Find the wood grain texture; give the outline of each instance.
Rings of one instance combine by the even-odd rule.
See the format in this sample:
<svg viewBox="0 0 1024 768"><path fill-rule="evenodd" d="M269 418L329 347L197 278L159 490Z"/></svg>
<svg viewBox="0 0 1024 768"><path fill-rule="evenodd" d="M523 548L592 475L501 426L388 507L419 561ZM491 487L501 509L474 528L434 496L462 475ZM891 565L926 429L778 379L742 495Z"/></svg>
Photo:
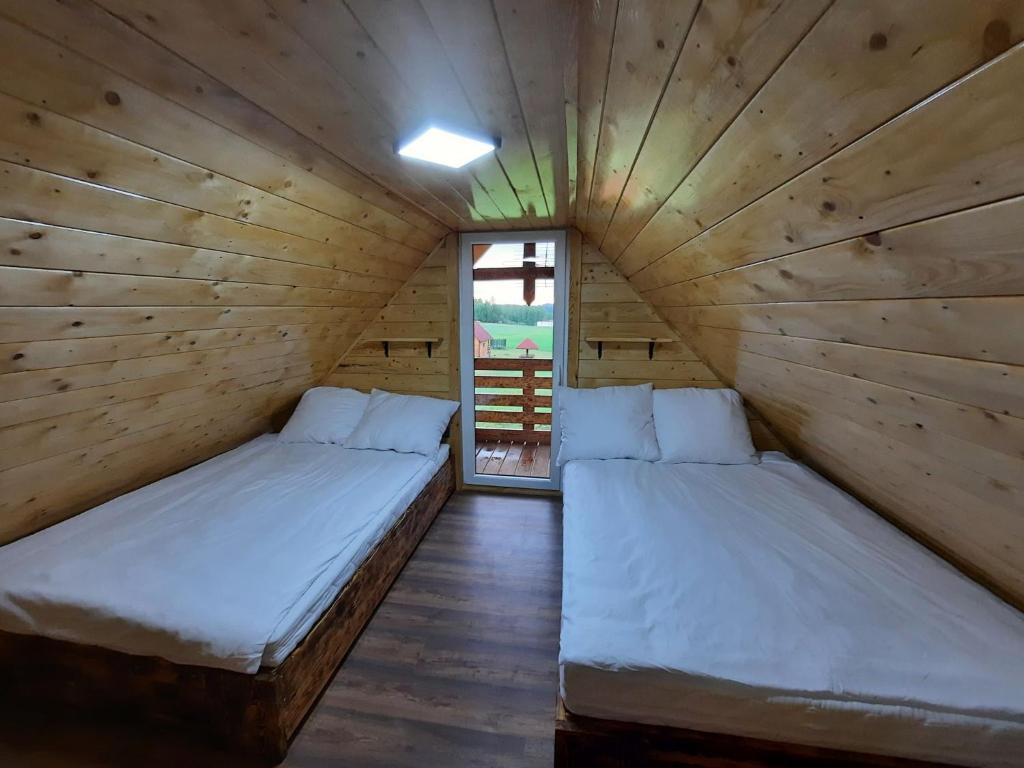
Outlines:
<svg viewBox="0 0 1024 768"><path fill-rule="evenodd" d="M140 29L92 2L9 2L0 11L0 203L0 480L6 492L0 507L0 542L11 540L229 448L268 428L331 364L417 269L446 227L238 93L157 43Z"/></svg>
<svg viewBox="0 0 1024 768"><path fill-rule="evenodd" d="M630 275L843 148L855 145L858 139L1006 49L1011 40L1018 40L1024 17L1020 4L997 1L964 4L957 0L890 2L883 0L839 0L833 3L692 169L687 168L682 181L621 256L622 269ZM841 207L850 185L830 171L809 176L840 198L832 201ZM879 188L896 180L891 176L872 184ZM1008 38L993 46L994 38ZM816 209L827 196L811 205ZM831 185L819 179L830 176ZM914 146L924 151L924 142Z"/></svg>
<svg viewBox="0 0 1024 768"><path fill-rule="evenodd" d="M570 341L569 383L577 387L624 386L652 382L656 388L697 387L722 388L723 382L697 355L679 334L636 290L600 250L576 231L569 239L573 270L570 281L569 334ZM752 437L758 450L787 450L756 413L750 412ZM601 356L598 358L598 344L587 337L604 337L626 339L634 337L653 337L673 339L670 343L657 343L652 359L647 341L606 341L601 344Z"/></svg>
<svg viewBox="0 0 1024 768"><path fill-rule="evenodd" d="M305 2L278 0L256 5L239 0L209 6L198 1L142 3L132 0L104 0L98 4L107 15L138 30L206 78L239 93L259 110L265 123L276 121L287 125L295 134L286 142L319 159L325 155L349 173L363 173L382 185L394 200L447 227L466 229L532 228L566 223L568 186L566 87L562 74L573 50L560 44L571 21L570 4L442 2ZM503 137L498 152L459 170L445 171L395 155L394 144L437 122L462 131ZM535 45L539 55L524 56L524 44ZM279 130L272 138L276 149L284 139Z"/></svg>
<svg viewBox="0 0 1024 768"><path fill-rule="evenodd" d="M628 183L618 210L636 192L644 213L614 215L605 238L618 269L721 381L738 388L755 410L798 455L1011 602L1024 606L1021 511L1024 500L1024 438L1021 427L1024 368L1024 269L1020 209L1024 188L1018 170L1024 160L1024 117L1016 91L1024 69L1024 8L1018 3L836 2L784 44L779 32L770 35L776 49L734 24L736 40L745 42L745 58L759 51L765 58L743 106L715 90L726 112L699 159L680 150L675 186L667 163L654 174L639 160L633 170L658 183L639 193ZM697 14L690 36L704 33L707 47L729 38ZM660 135L656 114L647 140ZM669 90L661 108L673 115ZM754 20L748 8L734 22Z"/></svg>

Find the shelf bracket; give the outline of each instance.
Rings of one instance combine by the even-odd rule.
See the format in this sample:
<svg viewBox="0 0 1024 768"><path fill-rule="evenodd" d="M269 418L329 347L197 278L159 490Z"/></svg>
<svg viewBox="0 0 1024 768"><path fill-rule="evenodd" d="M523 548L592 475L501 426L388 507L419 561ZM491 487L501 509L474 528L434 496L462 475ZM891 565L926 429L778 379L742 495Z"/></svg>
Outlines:
<svg viewBox="0 0 1024 768"><path fill-rule="evenodd" d="M603 355L603 341L598 340L600 341L597 342L597 347L598 359L601 359Z"/></svg>
<svg viewBox="0 0 1024 768"><path fill-rule="evenodd" d="M388 340L383 340L382 342L384 354L387 359L389 356L390 344Z"/></svg>
<svg viewBox="0 0 1024 768"><path fill-rule="evenodd" d="M430 358L432 357L432 351L433 341L427 341L426 343L427 357Z"/></svg>
<svg viewBox="0 0 1024 768"><path fill-rule="evenodd" d="M653 360L655 347L655 343L653 340L649 342L648 347L649 360Z"/></svg>

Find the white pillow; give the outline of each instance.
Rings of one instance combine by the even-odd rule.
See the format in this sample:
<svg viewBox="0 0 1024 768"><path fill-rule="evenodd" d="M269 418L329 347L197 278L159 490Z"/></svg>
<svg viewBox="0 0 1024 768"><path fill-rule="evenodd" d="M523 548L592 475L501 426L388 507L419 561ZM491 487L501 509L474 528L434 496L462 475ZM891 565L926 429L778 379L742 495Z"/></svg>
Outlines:
<svg viewBox="0 0 1024 768"><path fill-rule="evenodd" d="M396 451L402 453L417 453L432 457L437 451L442 437L452 416L459 407L459 402L435 398L396 394L374 389L370 396L368 405L360 421L345 442L347 448Z"/></svg>
<svg viewBox="0 0 1024 768"><path fill-rule="evenodd" d="M559 467L574 459L604 459L625 458L656 461L660 455L654 424L652 384L588 389L559 388L561 439L557 460Z"/></svg>
<svg viewBox="0 0 1024 768"><path fill-rule="evenodd" d="M357 390L332 387L314 387L305 392L291 417L279 434L279 441L289 443L320 443L343 444L362 416L370 399L368 395Z"/></svg>
<svg viewBox="0 0 1024 768"><path fill-rule="evenodd" d="M678 463L744 464L757 462L740 394L733 389L681 388L654 391L654 415L662 462Z"/></svg>

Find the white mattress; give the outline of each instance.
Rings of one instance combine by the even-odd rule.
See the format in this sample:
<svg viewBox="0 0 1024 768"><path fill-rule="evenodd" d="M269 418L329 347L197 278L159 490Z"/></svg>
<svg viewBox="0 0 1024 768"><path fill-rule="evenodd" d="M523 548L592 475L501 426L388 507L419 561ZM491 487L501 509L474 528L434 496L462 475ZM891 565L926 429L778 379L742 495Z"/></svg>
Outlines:
<svg viewBox="0 0 1024 768"><path fill-rule="evenodd" d="M276 435L264 435L214 459L118 498L29 537L0 548L0 629L90 644L139 655L156 655L175 662L250 672L280 663L306 634L368 554L448 458L447 444L434 456L348 449L332 445L279 443Z"/></svg>
<svg viewBox="0 0 1024 768"><path fill-rule="evenodd" d="M562 695L569 710L577 714L978 766L1024 766L1024 616L812 472L780 454L766 454L760 466L670 465L624 460L570 462L564 472L564 576L560 666Z"/></svg>

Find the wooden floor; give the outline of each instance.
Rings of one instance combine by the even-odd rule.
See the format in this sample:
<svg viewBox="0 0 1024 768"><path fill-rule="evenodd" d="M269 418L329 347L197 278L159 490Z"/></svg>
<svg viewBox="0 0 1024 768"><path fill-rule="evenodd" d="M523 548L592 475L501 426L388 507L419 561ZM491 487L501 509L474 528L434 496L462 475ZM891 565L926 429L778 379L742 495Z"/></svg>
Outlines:
<svg viewBox="0 0 1024 768"><path fill-rule="evenodd" d="M501 442L478 442L476 448L476 469L478 474L483 474L522 477L549 477L551 452L550 445Z"/></svg>
<svg viewBox="0 0 1024 768"><path fill-rule="evenodd" d="M299 734L284 765L294 768L420 767L477 766L491 768L550 767L552 762L561 584L560 502L552 498L462 493L451 498ZM208 766L246 766L246 762L174 742L172 734L104 729L81 718L71 721L26 716L23 721L0 723L0 765L24 768Z"/></svg>

